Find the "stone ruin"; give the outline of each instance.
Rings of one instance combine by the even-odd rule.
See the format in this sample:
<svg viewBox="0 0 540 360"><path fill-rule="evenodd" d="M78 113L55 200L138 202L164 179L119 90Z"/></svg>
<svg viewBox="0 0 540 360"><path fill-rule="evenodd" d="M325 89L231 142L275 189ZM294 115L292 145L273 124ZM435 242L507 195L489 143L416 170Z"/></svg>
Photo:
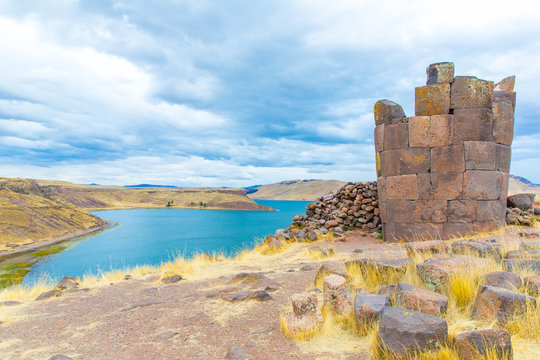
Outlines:
<svg viewBox="0 0 540 360"><path fill-rule="evenodd" d="M505 224L506 206L516 95L513 91L514 77L507 78L497 84L470 76L454 76L454 63L431 64L427 69L427 84L415 89L415 116L406 117L401 106L389 100L379 100L374 107L375 128L374 137L376 156L378 199L384 240L391 241L431 238L450 238L478 232L491 231Z"/></svg>

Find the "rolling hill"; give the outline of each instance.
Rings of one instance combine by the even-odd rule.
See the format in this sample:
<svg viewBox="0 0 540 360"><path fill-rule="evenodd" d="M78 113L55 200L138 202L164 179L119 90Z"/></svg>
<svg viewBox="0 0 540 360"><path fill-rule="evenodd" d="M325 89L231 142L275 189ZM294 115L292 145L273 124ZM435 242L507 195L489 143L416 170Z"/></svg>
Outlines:
<svg viewBox="0 0 540 360"><path fill-rule="evenodd" d="M26 179L18 179L0 178L0 252L13 250L36 243L87 232L98 229L106 225L105 221L87 211L76 206L60 198L48 195L35 181Z"/></svg>
<svg viewBox="0 0 540 360"><path fill-rule="evenodd" d="M248 196L253 199L274 200L302 200L311 201L323 195L331 192L335 192L347 183L342 181L334 180L290 180L272 184L250 187L248 192Z"/></svg>

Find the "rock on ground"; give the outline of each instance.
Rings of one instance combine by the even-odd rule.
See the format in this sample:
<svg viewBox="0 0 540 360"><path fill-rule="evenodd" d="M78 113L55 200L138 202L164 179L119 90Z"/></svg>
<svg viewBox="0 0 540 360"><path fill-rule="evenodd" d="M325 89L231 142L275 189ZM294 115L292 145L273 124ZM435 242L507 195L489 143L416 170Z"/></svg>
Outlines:
<svg viewBox="0 0 540 360"><path fill-rule="evenodd" d="M493 352L498 356L497 359L506 359L511 360L513 356L510 332L504 329L487 329L485 330L479 330L462 333L456 336L454 339L455 344L462 360L475 360L482 356L486 356L489 352Z"/></svg>
<svg viewBox="0 0 540 360"><path fill-rule="evenodd" d="M507 206L510 207L516 207L522 210L527 210L531 208L533 204L535 196L535 194L531 193L520 193L522 194L518 194L512 195L507 197Z"/></svg>
<svg viewBox="0 0 540 360"><path fill-rule="evenodd" d="M400 282L397 286L396 293L396 306L429 314L438 316L446 311L448 304L448 299L446 296L436 292L431 291L427 289Z"/></svg>
<svg viewBox="0 0 540 360"><path fill-rule="evenodd" d="M522 283L521 278L517 275L513 273L509 272L498 271L496 272L488 273L482 277L482 283L486 285L504 288L510 290L518 290Z"/></svg>
<svg viewBox="0 0 540 360"><path fill-rule="evenodd" d="M536 299L519 292L491 286L481 285L479 289L472 313L472 318L490 321L495 320L500 324L504 324L515 316L523 314L526 310L528 304L536 305Z"/></svg>
<svg viewBox="0 0 540 360"><path fill-rule="evenodd" d="M389 307L385 307L382 314L378 334L381 347L396 357L401 358L418 350L422 351L425 350L438 348L446 342L448 337L448 326L446 320L435 316L401 308Z"/></svg>
<svg viewBox="0 0 540 360"><path fill-rule="evenodd" d="M367 293L357 293L355 297L354 308L355 314L355 318L357 329L361 329L366 326L368 326L379 318L382 313L384 307L391 305L391 299L389 295L383 295Z"/></svg>

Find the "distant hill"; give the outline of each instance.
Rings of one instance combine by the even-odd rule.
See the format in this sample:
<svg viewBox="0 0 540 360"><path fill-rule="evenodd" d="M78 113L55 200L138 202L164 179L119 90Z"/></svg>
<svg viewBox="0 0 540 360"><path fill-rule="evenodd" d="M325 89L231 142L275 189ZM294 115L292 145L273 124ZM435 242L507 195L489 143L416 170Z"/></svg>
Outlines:
<svg viewBox="0 0 540 360"><path fill-rule="evenodd" d="M520 176L510 175L509 182L509 187L508 194L511 195L519 193L535 193L537 201L539 200L540 196L540 185L532 183L532 182Z"/></svg>
<svg viewBox="0 0 540 360"><path fill-rule="evenodd" d="M346 182L335 180L289 180L273 184L263 185L258 185L247 188L249 197L253 199L274 200L301 200L312 201L320 196L332 192L336 192L347 183Z"/></svg>
<svg viewBox="0 0 540 360"><path fill-rule="evenodd" d="M93 214L66 201L60 197L50 194L33 180L26 179L0 178L0 255L3 251L16 250L23 246L76 234L99 228L106 225L106 222Z"/></svg>
<svg viewBox="0 0 540 360"><path fill-rule="evenodd" d="M190 188L142 186L133 187L93 185L82 185L65 182L42 180L36 181L46 192L84 209L96 210L107 209L156 208L170 207L175 208L195 208L241 210L257 210L266 211L272 209L256 203L246 195L245 189L221 188Z"/></svg>
<svg viewBox="0 0 540 360"><path fill-rule="evenodd" d="M178 188L177 186L171 185L162 185L144 184L138 184L136 185L124 185L124 187L131 188ZM92 185L98 185L96 184L89 184Z"/></svg>

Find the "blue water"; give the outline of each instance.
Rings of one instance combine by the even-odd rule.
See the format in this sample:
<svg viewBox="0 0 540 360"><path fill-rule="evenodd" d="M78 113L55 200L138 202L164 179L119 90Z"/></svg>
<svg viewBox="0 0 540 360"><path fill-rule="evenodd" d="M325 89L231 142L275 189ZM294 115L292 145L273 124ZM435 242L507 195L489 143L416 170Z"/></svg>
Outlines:
<svg viewBox="0 0 540 360"><path fill-rule="evenodd" d="M233 254L246 247L250 246L266 235L274 233L276 229L289 226L295 214L303 213L308 202L302 201L280 201L256 200L260 204L269 206L279 211L268 212L254 211L232 211L185 209L155 209L111 210L95 212L103 219L121 224L111 230L68 243L68 248L59 253L49 256L32 267L24 282L31 283L40 278L50 277L56 280L66 275L79 276L90 273L94 274L124 267L145 264L155 265L173 258L179 253L187 257L195 253L203 252Z"/></svg>

